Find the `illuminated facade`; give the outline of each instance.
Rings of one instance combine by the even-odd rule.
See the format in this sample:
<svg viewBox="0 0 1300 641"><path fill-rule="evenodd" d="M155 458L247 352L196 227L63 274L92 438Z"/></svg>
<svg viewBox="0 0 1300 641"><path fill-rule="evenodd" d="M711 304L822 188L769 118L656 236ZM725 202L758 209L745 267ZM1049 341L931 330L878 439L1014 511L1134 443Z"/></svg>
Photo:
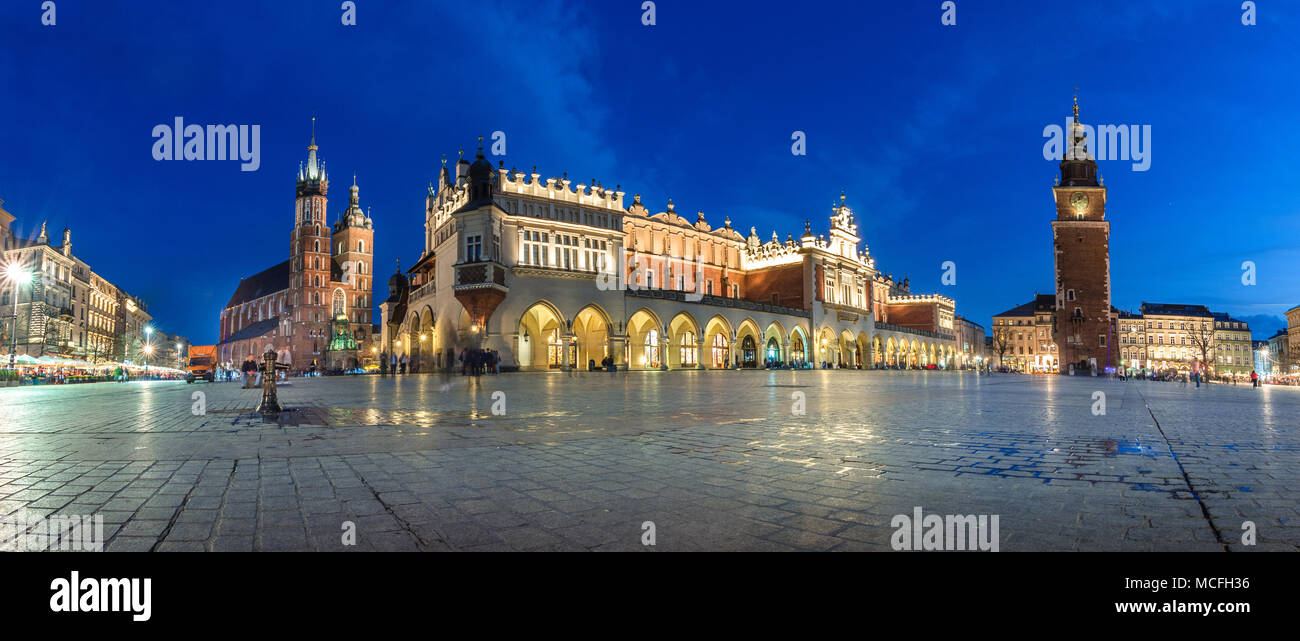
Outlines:
<svg viewBox="0 0 1300 641"><path fill-rule="evenodd" d="M425 252L407 271L390 279L392 295L381 307L384 352L405 355L423 371L456 365L460 350L479 347L499 352L504 366L530 370L597 366L608 357L622 369L702 369L762 367L770 363L857 368L880 366L950 366L956 361L955 302L941 295L913 295L906 279L900 283L879 271L860 238L854 215L843 196L832 206L827 234L815 235L809 222L800 237L761 239L753 227L743 236L727 217L715 228L700 211L692 220L681 215L670 199L662 212L651 212L636 194L628 204L621 186L610 189L593 180L588 183L491 166L480 150L474 162L459 158L453 171L445 165L425 201Z"/></svg>
<svg viewBox="0 0 1300 641"><path fill-rule="evenodd" d="M1046 373L1059 371L1059 358L1057 345L1054 340L1055 329L1055 296L1038 294L1033 300L994 316L991 334L992 342L990 356L995 365L1017 371Z"/></svg>
<svg viewBox="0 0 1300 641"><path fill-rule="evenodd" d="M12 228L15 217L0 206L0 245L3 249L0 271L12 263L31 273L31 281L18 287L16 324L12 284L0 274L0 349L5 364L16 338L16 353L38 358L45 355L93 362L145 362L145 344L158 351L159 357L170 357L176 343L187 344L187 340L180 336L148 335L144 329L153 324L144 302L111 283L73 253L71 229L63 228L60 244L53 244L44 222L35 238L22 238ZM175 358L163 361L156 358L149 361L174 366Z"/></svg>
<svg viewBox="0 0 1300 641"><path fill-rule="evenodd" d="M217 363L234 368L250 355L259 360L266 351L273 351L296 372L312 370L345 370L367 365L378 356L372 334L373 246L373 221L359 205L359 190L354 177L348 206L329 223L326 209L329 180L323 163L318 159L314 125L306 163L300 166L297 176L293 227L290 234L290 258L241 281L220 316L220 334L217 349Z"/></svg>

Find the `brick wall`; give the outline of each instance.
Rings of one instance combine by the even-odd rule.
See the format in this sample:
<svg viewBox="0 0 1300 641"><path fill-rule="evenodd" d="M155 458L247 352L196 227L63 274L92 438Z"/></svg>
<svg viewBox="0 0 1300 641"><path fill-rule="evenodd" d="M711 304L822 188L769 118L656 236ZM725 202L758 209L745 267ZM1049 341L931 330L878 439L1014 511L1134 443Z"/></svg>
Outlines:
<svg viewBox="0 0 1300 641"><path fill-rule="evenodd" d="M779 305L796 308L805 308L803 271L804 267L802 262L797 264L775 267L751 272L746 275L742 287L742 297L752 301Z"/></svg>
<svg viewBox="0 0 1300 641"><path fill-rule="evenodd" d="M937 324L936 303L918 303L916 304L886 304L884 307L889 323L900 326L935 332L939 331Z"/></svg>

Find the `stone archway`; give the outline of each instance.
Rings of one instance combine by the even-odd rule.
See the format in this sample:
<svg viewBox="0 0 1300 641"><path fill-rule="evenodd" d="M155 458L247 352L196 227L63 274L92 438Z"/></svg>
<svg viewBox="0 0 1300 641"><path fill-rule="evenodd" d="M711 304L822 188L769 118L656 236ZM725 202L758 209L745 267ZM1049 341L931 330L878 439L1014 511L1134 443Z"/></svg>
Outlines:
<svg viewBox="0 0 1300 641"><path fill-rule="evenodd" d="M706 323L704 333L704 343L703 347L706 351L703 362L708 368L717 369L726 369L731 367L731 339L732 331L730 325L726 319L719 315L715 315Z"/></svg>
<svg viewBox="0 0 1300 641"><path fill-rule="evenodd" d="M665 364L665 356L664 327L658 316L647 308L641 308L630 317L627 324L627 361L629 369L661 369Z"/></svg>
<svg viewBox="0 0 1300 641"><path fill-rule="evenodd" d="M790 332L790 339L789 362L798 366L807 360L808 352L808 348L807 339L802 328L797 326Z"/></svg>
<svg viewBox="0 0 1300 641"><path fill-rule="evenodd" d="M600 366L610 352L610 345L609 341L610 327L608 316L599 305L591 304L579 311L574 320L572 330L576 347L576 366L584 370L592 365Z"/></svg>
<svg viewBox="0 0 1300 641"><path fill-rule="evenodd" d="M566 325L562 315L552 304L543 300L535 303L526 309L519 320L519 367L525 370L536 370L559 369L565 364Z"/></svg>
<svg viewBox="0 0 1300 641"><path fill-rule="evenodd" d="M736 338L737 350L734 356L739 362L740 368L752 369L758 367L761 362L760 350L761 338L757 324L752 318L745 318L738 328Z"/></svg>
<svg viewBox="0 0 1300 641"><path fill-rule="evenodd" d="M695 369L701 366L701 342L699 326L693 316L686 312L679 312L669 324L670 332L669 339L669 352L667 356L667 361L670 368L682 368Z"/></svg>

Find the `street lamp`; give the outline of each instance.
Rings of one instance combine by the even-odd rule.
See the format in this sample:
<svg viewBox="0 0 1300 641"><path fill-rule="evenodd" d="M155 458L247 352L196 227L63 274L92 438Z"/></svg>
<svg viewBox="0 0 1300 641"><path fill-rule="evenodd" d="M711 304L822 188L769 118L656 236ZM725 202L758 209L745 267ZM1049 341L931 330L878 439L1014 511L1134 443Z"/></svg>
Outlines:
<svg viewBox="0 0 1300 641"><path fill-rule="evenodd" d="M11 369L16 368L16 348L17 330L19 285L29 283L32 277L32 273L15 263L11 263L5 270L5 276L12 282L13 291L11 300L13 308L12 340L9 365Z"/></svg>

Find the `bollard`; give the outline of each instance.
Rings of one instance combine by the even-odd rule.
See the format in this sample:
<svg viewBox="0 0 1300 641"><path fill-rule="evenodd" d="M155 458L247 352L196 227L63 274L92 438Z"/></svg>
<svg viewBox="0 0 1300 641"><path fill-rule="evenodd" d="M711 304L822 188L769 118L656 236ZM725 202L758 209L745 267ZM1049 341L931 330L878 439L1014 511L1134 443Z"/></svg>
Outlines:
<svg viewBox="0 0 1300 641"><path fill-rule="evenodd" d="M282 410L278 402L275 378L277 368L287 368L276 363L277 355L274 351L269 350L264 354L263 377L263 394L261 403L257 410L262 415L278 415Z"/></svg>

